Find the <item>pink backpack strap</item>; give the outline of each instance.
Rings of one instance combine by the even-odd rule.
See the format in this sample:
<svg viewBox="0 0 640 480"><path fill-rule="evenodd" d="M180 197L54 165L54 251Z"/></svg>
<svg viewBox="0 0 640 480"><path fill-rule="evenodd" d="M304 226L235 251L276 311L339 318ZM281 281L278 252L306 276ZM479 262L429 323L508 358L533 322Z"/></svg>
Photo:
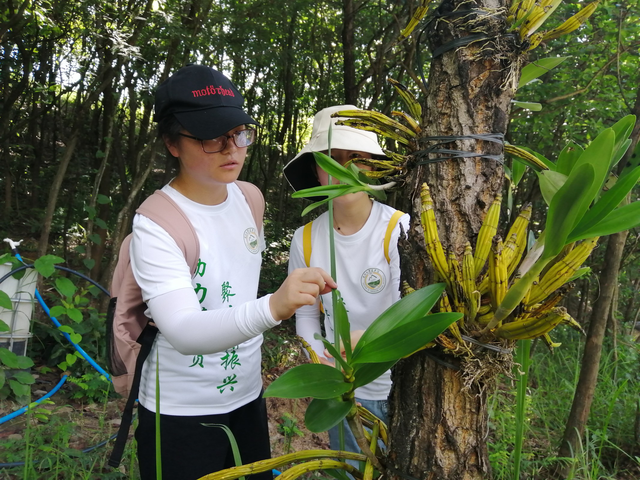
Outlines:
<svg viewBox="0 0 640 480"><path fill-rule="evenodd" d="M157 190L144 201L136 211L138 213L150 219L164 229L175 241L183 253L192 274L195 274L200 253L199 248L199 242L196 231L186 215L172 199L164 191Z"/></svg>
<svg viewBox="0 0 640 480"><path fill-rule="evenodd" d="M261 191L258 187L251 183L243 181L236 181L236 183L244 195L253 215L258 231L259 233L263 228L263 219L265 208L265 204L264 197Z"/></svg>

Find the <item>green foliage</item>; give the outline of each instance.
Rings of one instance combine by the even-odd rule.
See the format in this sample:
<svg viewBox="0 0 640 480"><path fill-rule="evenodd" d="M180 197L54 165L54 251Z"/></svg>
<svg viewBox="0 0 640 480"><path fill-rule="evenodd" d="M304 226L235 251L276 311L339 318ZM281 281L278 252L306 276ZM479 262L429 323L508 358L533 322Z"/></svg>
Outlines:
<svg viewBox="0 0 640 480"><path fill-rule="evenodd" d="M298 428L297 420L292 415L288 413L284 413L281 419L281 423L278 424L278 432L282 434L285 438L284 453L286 454L290 453L291 449L291 445L292 439L296 436L303 436L303 432Z"/></svg>
<svg viewBox="0 0 640 480"><path fill-rule="evenodd" d="M426 315L433 307L444 289L444 284L436 284L421 289L408 295L382 313L363 334L353 349L352 355L340 356L334 346L325 340L325 346L333 351L334 357L342 366L341 370L320 364L305 364L291 369L278 378L265 390L264 397L300 398L313 397L305 416L305 425L312 431L323 431L337 424L354 408L353 395L355 388L375 379L400 359L425 346L451 324L461 317L459 313Z"/></svg>
<svg viewBox="0 0 640 480"><path fill-rule="evenodd" d="M0 398L5 399L11 397L15 398L19 402L27 402L30 395L30 385L35 382L33 375L28 372L28 369L34 365L33 359L27 357L18 355L6 348L0 348Z"/></svg>
<svg viewBox="0 0 640 480"><path fill-rule="evenodd" d="M352 164L347 168L341 165L330 157L320 152L313 152L314 158L318 165L332 177L343 183L339 184L313 187L292 193L292 198L305 198L321 196L327 197L306 207L302 213L303 216L316 208L326 204L331 200L343 195L360 192L364 192L383 201L386 197L384 190L375 187L363 180L356 165Z"/></svg>
<svg viewBox="0 0 640 480"><path fill-rule="evenodd" d="M557 462L556 449L561 439L568 413L570 409L579 372L581 355L585 343L576 331L564 330L556 334L563 347L554 350L553 355L538 342L534 346L530 363L529 380L526 384L524 404L520 404L522 383L516 389L510 388L508 379L489 399L490 457L495 480L514 480L512 456L515 447L520 414L524 417L525 437L522 454L521 471L527 478L548 478L548 470ZM635 370L640 353L639 345L628 341L628 337L619 336L618 359L614 357L611 342L607 342L600 367L600 380L594 396L589 423L576 456L573 479L636 478L638 465L631 455L635 444L632 419L636 414L637 393L640 386Z"/></svg>

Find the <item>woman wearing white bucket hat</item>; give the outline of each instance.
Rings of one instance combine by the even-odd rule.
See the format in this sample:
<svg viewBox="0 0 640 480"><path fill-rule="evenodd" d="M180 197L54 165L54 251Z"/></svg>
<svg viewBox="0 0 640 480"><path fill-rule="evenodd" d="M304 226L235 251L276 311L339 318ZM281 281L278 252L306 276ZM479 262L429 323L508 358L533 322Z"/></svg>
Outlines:
<svg viewBox="0 0 640 480"><path fill-rule="evenodd" d="M401 222L406 232L409 225L409 216L369 198L364 191L335 198L334 203L334 217L333 226L335 233L336 276L348 313L352 333L364 330L385 310L399 299L400 272L397 245ZM336 124L340 118L330 118L338 111L358 109L352 105L326 107L315 115L310 142L284 168L284 175L295 191L329 183L327 174L316 165L312 152L327 152L329 148L328 132L331 124L331 156L340 164L359 158L386 158L374 133ZM330 270L329 237L329 215L325 212L312 222L296 230L291 244L289 266L289 271L306 266L314 266ZM309 343L322 361L328 363L322 342L314 338L315 333L321 334L320 313L321 305L325 315L324 324L327 338L333 340L333 312L330 294L320 296L315 305L299 308L296 312L296 332ZM387 418L387 400L391 385L389 370L373 382L356 390L356 401L386 422ZM355 439L345 422L345 450L360 452ZM332 449L339 449L338 428L334 427L329 432ZM360 164L361 169L370 171L371 167Z"/></svg>

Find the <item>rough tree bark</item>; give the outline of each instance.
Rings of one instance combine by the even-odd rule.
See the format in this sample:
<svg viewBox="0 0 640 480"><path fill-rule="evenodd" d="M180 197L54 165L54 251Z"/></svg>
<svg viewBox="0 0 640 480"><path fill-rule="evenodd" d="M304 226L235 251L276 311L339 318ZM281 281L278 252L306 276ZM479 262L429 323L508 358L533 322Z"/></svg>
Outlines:
<svg viewBox="0 0 640 480"><path fill-rule="evenodd" d="M394 368L390 426L390 478L447 479L482 479L490 477L490 467L486 445L487 425L486 392L481 381L467 390L456 358L446 357L432 349L403 360ZM481 18L470 14L482 24L483 32L496 39L449 50L432 60L428 80L426 101L423 106L424 133L419 147L426 148L434 144L428 137L439 136L465 136L481 134L504 134L507 130L510 102L514 94L511 79L519 77L519 69L512 61L517 55L513 46L503 41L504 25L498 16ZM461 257L466 242L473 244L489 205L502 188L503 170L499 161L478 157L454 158L425 165L415 165L409 172L404 196L409 199L412 225L407 241L401 242L403 278L416 289L433 281L425 251L420 222L420 187L425 181L430 188L442 243ZM429 46L432 52L453 40L472 35L463 20L455 21L450 18L446 21L434 21L429 28ZM502 144L464 138L444 143L441 148L499 156L502 152ZM440 14L469 8L469 4L459 0L444 0L439 9ZM506 1L477 1L475 7L492 11L505 6ZM416 155L416 162L435 158Z"/></svg>

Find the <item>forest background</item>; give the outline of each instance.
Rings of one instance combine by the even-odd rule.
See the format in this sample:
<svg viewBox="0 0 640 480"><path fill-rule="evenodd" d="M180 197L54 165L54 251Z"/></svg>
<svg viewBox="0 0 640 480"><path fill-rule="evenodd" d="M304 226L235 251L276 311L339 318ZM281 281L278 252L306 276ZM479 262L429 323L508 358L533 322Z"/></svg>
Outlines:
<svg viewBox="0 0 640 480"><path fill-rule="evenodd" d="M308 140L313 113L329 105L347 103L387 113L403 107L387 78L398 80L421 97L420 80L427 76L430 55L420 30L430 25L423 23L409 40L397 43L398 35L420 2L414 0L398 1L215 1L211 0L102 2L98 1L17 2L8 0L0 8L0 156L1 174L0 227L2 238L24 239L20 252L30 260L52 253L65 259L65 265L80 270L107 288L117 259L117 247L128 232L134 210L141 200L172 178L172 163L155 137L152 106L155 86L182 65L194 62L210 65L226 73L245 95L247 109L261 124L257 143L251 147L241 178L259 185L267 200L266 227L267 244L260 292L271 292L285 276L289 242L294 229L310 219L299 216L306 203L290 198L291 190L281 174L282 168ZM506 139L512 144L529 147L553 160L569 140L584 145L623 116L637 110L640 96L640 2L603 1L577 34L548 42L529 54L528 63L547 57L567 57L558 67L517 91L516 101L541 104L532 110L513 105ZM604 282L614 282L603 361L604 391L618 392L613 402L606 395L592 407L604 413L591 424L598 460L606 471L616 472L637 461L640 430L637 347L632 341L640 309L640 231L632 230L627 237L617 279L601 279L599 274L607 260L601 247L588 261L593 273L580 280L565 302L575 318L585 326ZM560 358L538 348L540 370L534 374L538 381L569 368L561 394L570 403L580 361L581 348L577 345ZM41 362L53 369L67 358L68 351L53 328L37 327L32 345ZM83 325L66 319L90 344L98 359L105 358L98 332L103 331L103 317L86 315ZM512 208L528 201L543 205L535 175L530 172L509 193ZM556 24L574 14L584 2L563 2L554 15ZM563 429L569 406L557 407L547 431ZM557 438L536 438L552 451ZM86 373L80 361L71 369L79 378ZM495 450L492 459L495 469L505 460ZM401 203L391 193L389 203ZM603 455L605 443L613 453Z"/></svg>

